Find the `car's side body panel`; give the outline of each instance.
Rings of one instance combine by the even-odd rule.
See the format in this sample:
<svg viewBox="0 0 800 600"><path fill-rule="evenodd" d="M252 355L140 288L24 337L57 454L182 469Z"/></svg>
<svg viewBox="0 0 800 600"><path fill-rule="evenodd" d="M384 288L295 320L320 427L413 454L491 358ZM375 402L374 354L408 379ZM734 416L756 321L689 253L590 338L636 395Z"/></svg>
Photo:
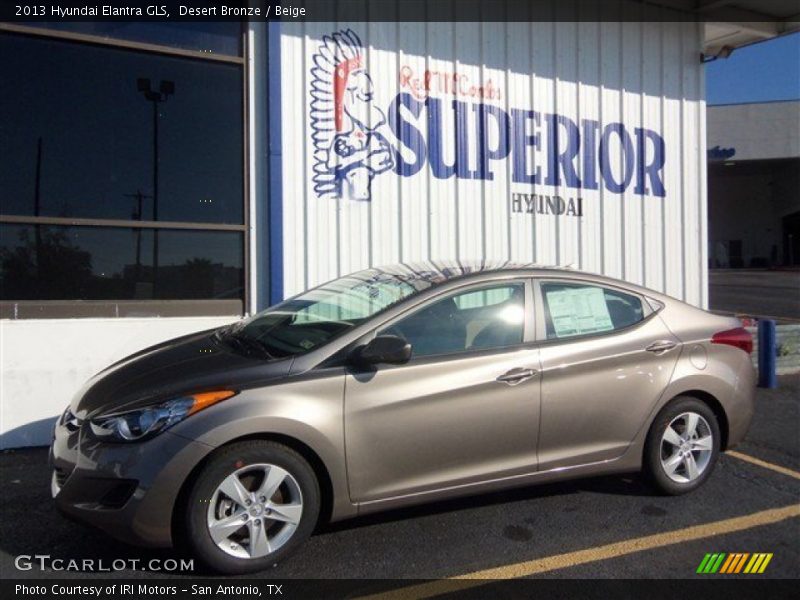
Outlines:
<svg viewBox="0 0 800 600"><path fill-rule="evenodd" d="M539 432L539 362L535 339L533 302L530 281L526 278L499 279L506 288L517 287L523 296L514 307L518 319L513 326L520 334L517 345L472 350L470 340L479 339L471 325L485 332L492 328L492 307L507 306L504 302L461 312L471 315L469 324L454 317L453 327L463 329L462 351L442 354L437 349L427 356L412 356L410 362L400 365L378 365L363 370L352 365L348 370L345 394L345 429L348 471L351 499L360 503L536 471L536 440ZM486 280L444 291L416 304L374 330L369 335L383 328L389 332L455 297L487 300L488 296L474 296L495 287L487 287ZM531 374L519 382L503 382L498 377L526 370ZM431 336L444 319L447 332L447 318L436 315L432 322L423 321Z"/></svg>
<svg viewBox="0 0 800 600"><path fill-rule="evenodd" d="M356 514L355 506L350 502L347 487L342 409L345 376L343 368L330 368L292 377L269 387L247 390L235 397L198 414L173 428L174 434L198 441L215 448L237 439L278 435L294 439L311 449L323 463L332 484L334 518L342 518Z"/></svg>
<svg viewBox="0 0 800 600"><path fill-rule="evenodd" d="M568 480L582 477L634 472L641 468L643 442L637 437L622 456L615 459L582 465L520 474L506 477L492 478L477 482L464 484L372 501L359 503L359 515L372 513L386 510L473 495L529 486L538 484Z"/></svg>
<svg viewBox="0 0 800 600"><path fill-rule="evenodd" d="M542 430L539 443L539 463L542 470L572 466L617 458L625 452L669 383L680 351L679 342L654 314L639 324L617 333L576 339L554 340L541 344L542 375ZM662 340L674 341L676 347L662 353L648 352L646 346Z"/></svg>
<svg viewBox="0 0 800 600"><path fill-rule="evenodd" d="M662 297L667 307L658 315L683 343L683 351L671 381L664 394L668 400L682 394L694 392L704 392L716 399L723 408L728 427L727 448L733 447L742 440L750 424L754 411L756 373L750 355L740 349L728 345L712 343L711 339L715 333L742 326L737 318L714 315L668 297Z"/></svg>
<svg viewBox="0 0 800 600"><path fill-rule="evenodd" d="M744 352L733 347L702 342L685 345L669 386L664 391L662 404L671 399L681 395L709 395L718 401L724 411L727 424L727 437L725 449L731 448L739 443L745 435L754 414L754 395L756 376L750 357ZM698 356L708 356L703 369L698 368L699 361Z"/></svg>
<svg viewBox="0 0 800 600"><path fill-rule="evenodd" d="M480 354L472 356L432 360L368 372L352 371L347 375L345 417L348 472L352 500L362 502L536 471L536 445L539 428L539 382L537 376L513 386L497 381L497 377L516 368L539 370L538 350L534 348Z"/></svg>

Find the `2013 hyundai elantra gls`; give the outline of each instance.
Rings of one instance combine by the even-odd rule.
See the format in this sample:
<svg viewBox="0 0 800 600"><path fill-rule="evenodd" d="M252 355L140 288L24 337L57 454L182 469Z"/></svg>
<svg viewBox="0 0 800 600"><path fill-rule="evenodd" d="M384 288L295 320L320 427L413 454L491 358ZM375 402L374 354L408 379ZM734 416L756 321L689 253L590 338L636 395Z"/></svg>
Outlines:
<svg viewBox="0 0 800 600"><path fill-rule="evenodd" d="M680 494L694 490L710 476L719 452L741 441L753 415L754 371L751 360L752 339L736 319L716 316L656 292L608 278L567 270L501 264L444 265L429 263L367 270L334 280L230 326L186 336L141 351L103 370L78 392L56 425L51 454L53 495L60 510L129 542L166 547L182 539L204 563L224 573L252 572L272 565L296 549L322 520L336 520L400 506L560 479L643 470L661 493Z"/></svg>

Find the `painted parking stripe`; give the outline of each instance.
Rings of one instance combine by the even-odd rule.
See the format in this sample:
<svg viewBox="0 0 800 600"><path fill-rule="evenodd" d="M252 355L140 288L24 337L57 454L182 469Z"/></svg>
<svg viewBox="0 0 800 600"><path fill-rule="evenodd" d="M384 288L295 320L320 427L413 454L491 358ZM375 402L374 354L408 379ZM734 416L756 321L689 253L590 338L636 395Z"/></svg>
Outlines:
<svg viewBox="0 0 800 600"><path fill-rule="evenodd" d="M796 479L800 479L800 472L772 463L735 451L728 451L724 454L749 463L792 477Z"/></svg>
<svg viewBox="0 0 800 600"><path fill-rule="evenodd" d="M420 599L480 586L494 580L526 577L551 571L614 558L653 549L736 532L781 522L788 519L800 517L800 504L761 511L756 513L622 541L571 552L473 572L450 578L397 589L366 598L397 600ZM740 555L734 568L740 570L746 557ZM722 558L718 555L713 558L716 564ZM765 562L759 566L759 572L763 572Z"/></svg>

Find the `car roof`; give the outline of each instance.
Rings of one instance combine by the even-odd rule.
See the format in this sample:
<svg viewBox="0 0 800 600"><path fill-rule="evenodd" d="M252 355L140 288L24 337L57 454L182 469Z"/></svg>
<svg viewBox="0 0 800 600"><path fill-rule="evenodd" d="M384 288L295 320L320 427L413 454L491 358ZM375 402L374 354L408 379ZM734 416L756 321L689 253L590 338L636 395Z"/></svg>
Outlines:
<svg viewBox="0 0 800 600"><path fill-rule="evenodd" d="M410 282L417 280L426 284L431 287L462 278L484 274L538 270L576 273L568 267L559 267L536 264L507 261L468 260L441 260L439 261L425 261L394 264L376 267L352 273L348 277L368 280L379 276L394 277Z"/></svg>
<svg viewBox="0 0 800 600"><path fill-rule="evenodd" d="M360 279L364 281L372 281L383 278L397 278L416 287L418 292L429 291L448 283L463 279L505 273L529 276L565 276L569 278L582 279L622 287L644 295L654 296L659 299L666 299L663 294L630 282L598 274L575 269L570 266L559 266L509 261L475 260L436 260L393 264L367 269L350 274L346 277Z"/></svg>

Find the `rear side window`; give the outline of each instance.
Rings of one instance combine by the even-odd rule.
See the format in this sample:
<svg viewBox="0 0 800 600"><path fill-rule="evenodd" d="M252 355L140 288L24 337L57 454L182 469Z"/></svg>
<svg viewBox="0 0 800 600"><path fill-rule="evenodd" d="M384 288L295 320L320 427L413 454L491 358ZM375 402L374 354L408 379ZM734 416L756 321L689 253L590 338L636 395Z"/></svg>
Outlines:
<svg viewBox="0 0 800 600"><path fill-rule="evenodd" d="M543 282L541 286L545 316L547 339L560 339L612 331L622 329L637 323L643 319L644 313L641 298L620 291L589 284Z"/></svg>

